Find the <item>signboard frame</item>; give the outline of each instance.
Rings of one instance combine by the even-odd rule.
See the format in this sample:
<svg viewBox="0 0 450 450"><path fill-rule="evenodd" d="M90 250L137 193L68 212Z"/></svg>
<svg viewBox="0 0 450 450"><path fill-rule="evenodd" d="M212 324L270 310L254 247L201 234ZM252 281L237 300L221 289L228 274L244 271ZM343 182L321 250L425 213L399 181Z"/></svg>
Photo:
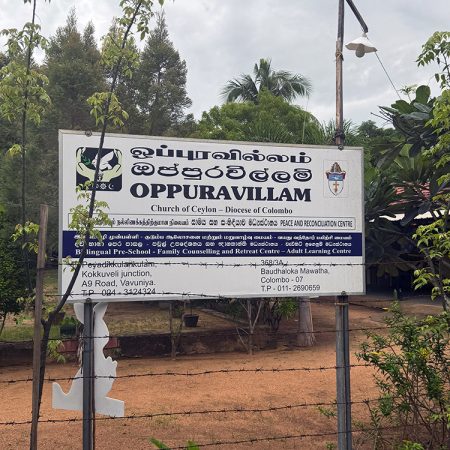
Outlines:
<svg viewBox="0 0 450 450"><path fill-rule="evenodd" d="M349 295L365 295L365 288L364 203L364 166L363 149L359 147L347 147L339 151L336 146L323 146L288 144L211 140L175 138L169 137L140 136L136 135L107 133L104 148L108 148L108 139L131 139L144 142L151 140L178 142L182 144L209 144L213 147L219 144L237 147L244 147L251 146L266 150L270 148L285 148L291 150L307 151L322 150L320 151L360 152L360 178L361 182L360 189L361 197L350 199L360 204L360 219L361 249L360 262L353 265L362 267L359 274L361 278L361 289L345 292ZM95 301L135 301L150 300L154 301L169 300L180 300L200 298L212 298L216 297L229 298L281 297L306 296L328 296L341 294L343 290L330 290L318 293L312 292L299 292L295 294L291 292L261 292L236 294L199 292L193 292L189 290L174 293L164 290L158 295L146 295L129 297L124 295L115 297L109 295L104 297L89 296ZM59 130L59 156L60 160L59 177L59 277L59 292L63 295L63 230L64 216L68 212L63 210L64 162L64 154L63 141L65 136L79 136L83 141L87 138L92 142L92 146L98 148L100 133L87 133L76 131ZM282 266L311 265L320 267L321 263L294 263L295 256L289 256L293 263L269 264L270 267ZM69 298L69 302L77 302L86 300L77 292ZM328 265L340 266L339 262L333 264L321 264ZM214 262L211 267L220 266ZM157 265L170 264L154 262ZM277 259L286 259L286 257L278 257ZM225 263L222 266L234 265ZM339 177L334 182L339 183ZM262 257L256 257L259 261ZM86 258L85 263L90 262ZM237 268L240 264L234 264ZM346 262L345 266L351 265Z"/></svg>

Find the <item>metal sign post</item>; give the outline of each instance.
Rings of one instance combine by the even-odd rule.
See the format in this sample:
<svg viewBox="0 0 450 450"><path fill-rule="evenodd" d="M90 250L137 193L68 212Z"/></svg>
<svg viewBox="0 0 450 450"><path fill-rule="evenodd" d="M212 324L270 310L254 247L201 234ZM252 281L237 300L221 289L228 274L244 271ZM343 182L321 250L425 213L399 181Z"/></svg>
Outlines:
<svg viewBox="0 0 450 450"><path fill-rule="evenodd" d="M93 450L94 446L94 421L95 417L94 402L94 387L95 383L94 358L94 347L93 343L94 329L94 304L88 298L84 305L84 320L83 341L82 362L83 384L83 450Z"/></svg>
<svg viewBox="0 0 450 450"><path fill-rule="evenodd" d="M352 450L351 404L350 377L349 343L348 296L343 291L342 295L336 297L336 367L337 407L338 431L338 450Z"/></svg>
<svg viewBox="0 0 450 450"><path fill-rule="evenodd" d="M348 298L347 291L336 297L336 367L338 415L338 446L339 450L352 450L351 419L350 380L349 351L348 310ZM344 121L343 104L343 53L344 25L345 2L347 3L364 31L364 33L368 33L368 27L352 0L338 0L338 25L336 47L336 124L335 143L340 150L344 151L345 137L343 126Z"/></svg>

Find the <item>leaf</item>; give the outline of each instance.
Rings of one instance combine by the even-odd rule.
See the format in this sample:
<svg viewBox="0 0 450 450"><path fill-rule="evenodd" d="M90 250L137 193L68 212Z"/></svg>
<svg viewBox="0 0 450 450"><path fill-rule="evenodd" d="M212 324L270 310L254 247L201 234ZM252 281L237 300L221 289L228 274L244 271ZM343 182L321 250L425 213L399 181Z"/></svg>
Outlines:
<svg viewBox="0 0 450 450"><path fill-rule="evenodd" d="M168 447L163 443L154 438L150 438L150 442L154 444L157 447L155 448L166 450L170 450L170 448Z"/></svg>
<svg viewBox="0 0 450 450"><path fill-rule="evenodd" d="M418 210L415 208L413 208L406 213L404 217L401 221L400 224L403 226L408 225L418 214Z"/></svg>
<svg viewBox="0 0 450 450"><path fill-rule="evenodd" d="M398 110L390 107L381 106L380 109L389 113L394 114L398 114Z"/></svg>
<svg viewBox="0 0 450 450"><path fill-rule="evenodd" d="M420 141L415 141L413 145L410 147L409 152L409 156L411 157L415 157L420 154L420 153L422 149L422 142Z"/></svg>
<svg viewBox="0 0 450 450"><path fill-rule="evenodd" d="M187 446L187 450L200 450L200 447L198 445L191 441L188 441Z"/></svg>
<svg viewBox="0 0 450 450"><path fill-rule="evenodd" d="M377 168L381 169L385 169L390 166L400 153L401 151L404 146L400 144L391 149L383 155L377 163Z"/></svg>
<svg viewBox="0 0 450 450"><path fill-rule="evenodd" d="M419 110L421 112L429 114L427 115L429 116L432 109L431 107L425 104L420 103L418 102L414 102L413 104L415 108Z"/></svg>
<svg viewBox="0 0 450 450"><path fill-rule="evenodd" d="M431 203L429 202L425 202L419 207L418 212L418 214L423 214L429 211L431 207Z"/></svg>
<svg viewBox="0 0 450 450"><path fill-rule="evenodd" d="M14 144L12 147L7 150L6 155L11 158L22 154L22 147L18 144Z"/></svg>
<svg viewBox="0 0 450 450"><path fill-rule="evenodd" d="M412 113L414 110L413 106L404 100L397 100L392 106L395 110L396 114L397 113L405 114Z"/></svg>
<svg viewBox="0 0 450 450"><path fill-rule="evenodd" d="M408 114L405 114L405 118L423 121L428 120L430 117L428 113L419 112L415 111Z"/></svg>
<svg viewBox="0 0 450 450"><path fill-rule="evenodd" d="M430 87L425 85L422 85L417 88L416 93L416 97L415 102L423 104L427 103L430 96L431 90L430 92Z"/></svg>

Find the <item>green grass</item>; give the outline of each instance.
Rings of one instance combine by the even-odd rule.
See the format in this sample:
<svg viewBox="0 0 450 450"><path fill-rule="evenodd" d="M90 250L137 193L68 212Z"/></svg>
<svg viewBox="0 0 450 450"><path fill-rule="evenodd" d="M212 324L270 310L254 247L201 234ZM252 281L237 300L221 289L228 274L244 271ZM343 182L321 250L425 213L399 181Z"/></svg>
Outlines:
<svg viewBox="0 0 450 450"><path fill-rule="evenodd" d="M11 342L32 341L34 332L32 324L19 324L17 325L9 325L5 327L0 337L0 342L5 341ZM56 339L60 338L59 326L53 326L50 333L50 338Z"/></svg>
<svg viewBox="0 0 450 450"><path fill-rule="evenodd" d="M131 320L122 319L119 317L110 319L107 316L106 321L110 334L115 336L167 332L166 333L170 331L168 314L167 311L160 311L156 309L153 309L151 315L145 318L141 318L137 316ZM173 325L175 330L177 330L180 323L180 319L174 319Z"/></svg>
<svg viewBox="0 0 450 450"><path fill-rule="evenodd" d="M165 332L169 332L169 319L167 310L161 310L155 306L147 309L142 315L142 310L138 313L125 311L125 315L117 311L112 313L107 310L106 319L110 335L116 336ZM34 332L33 327L33 311L27 311L15 318L19 322L15 324L12 317L8 317L5 327L0 337L0 342L5 341L11 342L32 341ZM45 270L44 281L44 305L49 306L56 305L58 299L55 295L58 291L58 275L56 269ZM59 324L52 327L50 338L55 339L60 339ZM63 309L66 315L73 316L73 309L72 305L66 305ZM174 329L177 330L181 319L174 319Z"/></svg>
<svg viewBox="0 0 450 450"><path fill-rule="evenodd" d="M0 336L0 342L8 341L13 342L29 341L33 339L34 330L33 327L33 320L31 312L25 312L17 317L19 323L15 324L9 317L1 335ZM44 281L44 301L46 305L50 305L55 304L57 298L53 294L57 294L58 284L58 278L57 269L45 270ZM57 325L52 327L50 335L50 338L57 339L60 337L59 326Z"/></svg>
<svg viewBox="0 0 450 450"><path fill-rule="evenodd" d="M58 273L57 269L50 269L45 271L44 278L44 295L46 303L56 303L56 299L59 298L53 295L58 293Z"/></svg>

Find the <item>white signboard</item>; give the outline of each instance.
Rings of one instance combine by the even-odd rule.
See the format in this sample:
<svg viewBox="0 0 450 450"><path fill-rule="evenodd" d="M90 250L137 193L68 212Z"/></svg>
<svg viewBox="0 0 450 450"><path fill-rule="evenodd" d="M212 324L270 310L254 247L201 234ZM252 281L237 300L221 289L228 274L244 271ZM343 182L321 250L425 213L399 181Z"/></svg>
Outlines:
<svg viewBox="0 0 450 450"><path fill-rule="evenodd" d="M244 297L308 296L364 293L364 257L362 149L271 144L194 140L110 134L105 139L100 165L101 179L98 183L97 199L108 203L113 226L102 230L103 242L92 240L70 301L82 301L88 297L95 301L181 299L207 296ZM60 288L64 292L73 274L62 260L69 256L76 260L82 250L76 246L76 232L69 229L71 210L77 203L76 186L92 179L98 155L99 135L60 131Z"/></svg>

